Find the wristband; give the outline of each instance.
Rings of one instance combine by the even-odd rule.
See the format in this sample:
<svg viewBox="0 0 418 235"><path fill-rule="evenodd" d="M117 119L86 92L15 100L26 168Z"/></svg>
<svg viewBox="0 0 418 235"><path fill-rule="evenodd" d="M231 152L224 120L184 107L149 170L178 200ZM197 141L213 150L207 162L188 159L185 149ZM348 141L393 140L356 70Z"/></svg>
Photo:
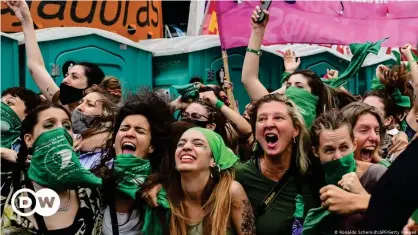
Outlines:
<svg viewBox="0 0 418 235"><path fill-rule="evenodd" d="M247 47L246 51L249 52L255 53L255 54L259 56L263 53L262 52L261 50L257 50Z"/></svg>
<svg viewBox="0 0 418 235"><path fill-rule="evenodd" d="M225 105L224 102L223 102L219 100L218 99L215 105L216 108L219 109L220 109Z"/></svg>

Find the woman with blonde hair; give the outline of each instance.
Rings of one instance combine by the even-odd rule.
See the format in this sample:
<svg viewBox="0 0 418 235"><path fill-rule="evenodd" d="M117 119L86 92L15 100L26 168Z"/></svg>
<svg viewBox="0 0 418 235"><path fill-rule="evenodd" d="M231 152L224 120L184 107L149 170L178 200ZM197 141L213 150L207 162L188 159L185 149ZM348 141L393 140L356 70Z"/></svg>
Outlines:
<svg viewBox="0 0 418 235"><path fill-rule="evenodd" d="M310 162L307 155L310 147L309 134L305 126L305 122L294 103L290 99L278 94L271 94L263 97L254 104L251 115L251 123L257 144L254 157L246 163L235 166L236 180L242 184L256 213L256 228L257 234L291 234L291 231L301 227L302 219L308 210L314 206L314 197L318 203L317 193L319 189L314 188L308 181Z"/></svg>
<svg viewBox="0 0 418 235"><path fill-rule="evenodd" d="M238 161L238 157L233 153L231 149L227 148L221 136L213 131L203 128L195 127L186 131L179 140L175 154L175 170L172 174L166 185L168 199L170 203L171 212L170 227L170 234L175 235L210 234L214 235L221 234L255 234L254 219L252 209L244 190L239 182L234 181L234 173L231 167Z"/></svg>

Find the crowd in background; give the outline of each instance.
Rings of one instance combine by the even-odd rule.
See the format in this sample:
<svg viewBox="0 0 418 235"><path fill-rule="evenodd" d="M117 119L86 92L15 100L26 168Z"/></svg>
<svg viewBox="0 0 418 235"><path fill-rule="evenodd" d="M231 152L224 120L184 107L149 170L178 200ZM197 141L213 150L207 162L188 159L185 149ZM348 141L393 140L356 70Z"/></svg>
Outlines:
<svg viewBox="0 0 418 235"><path fill-rule="evenodd" d="M408 43L400 51L408 62L390 66L379 65L371 89L361 96L350 94L338 81L346 79L334 70L328 70L324 79L311 70L299 70L300 61L291 50L286 51L280 89L270 92L259 80L260 49L269 16L266 10L264 22L255 23L261 12L259 6L253 11L251 25L252 29L242 71L242 82L251 100L242 115L233 101L233 84L227 80L218 85L206 84L199 77L191 78L190 83L174 87L181 95L173 100L157 90L142 88L124 95L118 78L105 75L97 65L83 61L70 67L62 83L57 85L48 72L38 45L30 12L26 1L5 1L21 22L25 39L27 65L40 94L22 87L7 88L1 95L1 234L102 234L106 235L161 234L187 235L250 234L342 234L346 231L401 231L405 234L415 234L418 230L418 141L418 97L418 65ZM13 210L12 205L18 205L20 195L11 200L13 194L23 188L34 190L49 188L58 193L60 200L58 212L51 216L32 215L22 216ZM33 210L33 208L19 208L23 212Z"/></svg>

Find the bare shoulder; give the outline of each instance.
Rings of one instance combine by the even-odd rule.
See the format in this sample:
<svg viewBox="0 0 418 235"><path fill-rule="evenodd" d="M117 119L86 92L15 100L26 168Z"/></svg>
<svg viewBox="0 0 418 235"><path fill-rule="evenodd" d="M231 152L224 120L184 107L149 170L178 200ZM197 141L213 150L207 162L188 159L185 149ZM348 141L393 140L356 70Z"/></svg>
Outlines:
<svg viewBox="0 0 418 235"><path fill-rule="evenodd" d="M232 181L230 189L230 194L231 192L232 199L238 199L247 198L247 196L243 187L238 181Z"/></svg>

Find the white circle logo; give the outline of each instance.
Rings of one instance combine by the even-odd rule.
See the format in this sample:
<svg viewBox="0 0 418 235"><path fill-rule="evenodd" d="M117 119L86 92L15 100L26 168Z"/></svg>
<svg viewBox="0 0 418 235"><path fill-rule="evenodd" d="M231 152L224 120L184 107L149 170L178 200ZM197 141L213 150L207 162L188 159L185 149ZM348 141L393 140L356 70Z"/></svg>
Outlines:
<svg viewBox="0 0 418 235"><path fill-rule="evenodd" d="M21 216L27 217L37 213L42 216L50 216L56 213L59 209L60 203L60 199L58 194L54 191L50 189L42 189L35 193L35 192L29 189L21 189L14 193L11 199L12 209L15 213ZM22 212L16 207L15 202L17 195L18 199L19 208L27 209L32 207L32 204L35 203L35 209L28 212ZM28 194L32 194L35 199L35 202L32 201ZM21 194L26 192L28 195L24 195L18 196Z"/></svg>

